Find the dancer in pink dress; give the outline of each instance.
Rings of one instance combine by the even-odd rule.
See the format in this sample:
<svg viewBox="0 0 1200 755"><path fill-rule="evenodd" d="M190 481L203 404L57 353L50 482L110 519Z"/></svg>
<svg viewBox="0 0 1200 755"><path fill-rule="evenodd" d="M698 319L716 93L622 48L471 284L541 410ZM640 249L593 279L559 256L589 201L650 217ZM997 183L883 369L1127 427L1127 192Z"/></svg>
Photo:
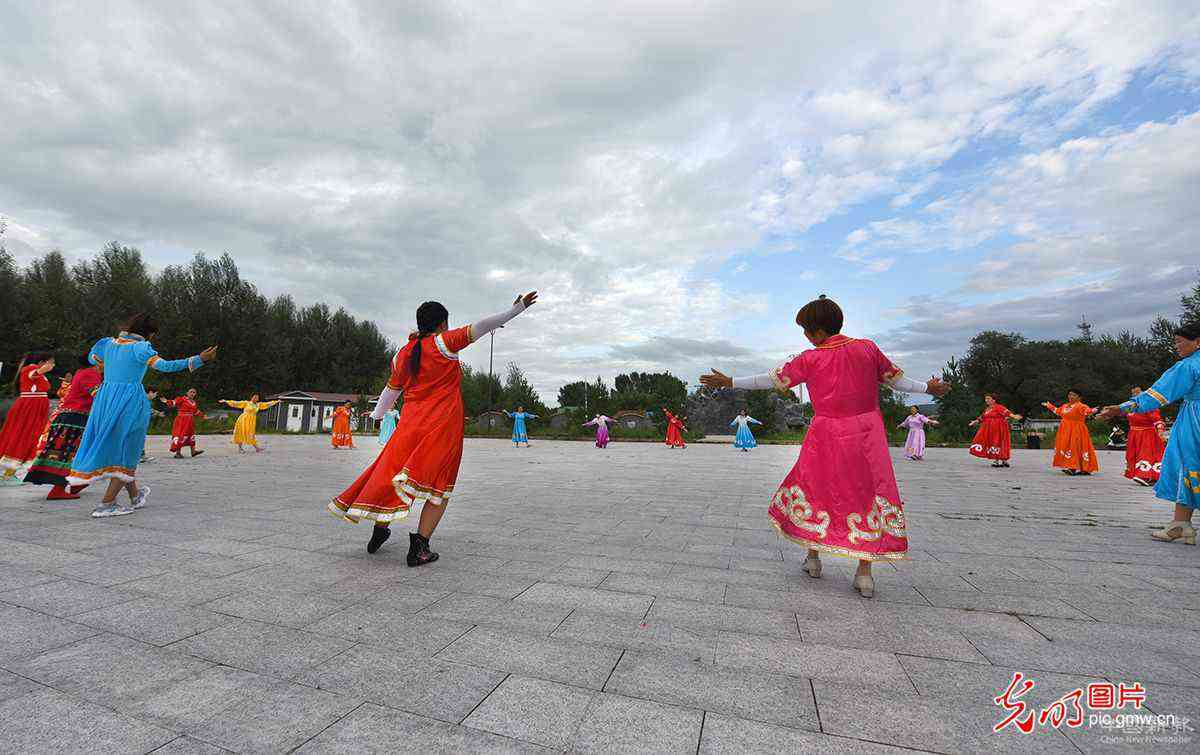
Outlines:
<svg viewBox="0 0 1200 755"><path fill-rule="evenodd" d="M806 382L815 413L797 461L773 497L768 513L775 527L786 537L809 548L804 568L811 577L820 577L819 551L860 559L853 586L863 597L873 597L871 562L906 559L907 543L905 518L895 479L878 398L878 387L881 382L898 391L944 395L950 388L936 377L922 383L906 378L872 341L841 336L843 315L839 305L824 296L803 306L795 318L813 347L766 374L737 379L715 371L700 378L709 388L787 389Z"/></svg>
<svg viewBox="0 0 1200 755"><path fill-rule="evenodd" d="M595 446L599 448L606 448L609 442L609 437L608 424L612 422L612 418L602 414L597 414L593 419L582 426L596 426L596 435Z"/></svg>
<svg viewBox="0 0 1200 755"><path fill-rule="evenodd" d="M904 449L906 458L915 461L923 460L926 440L924 426L928 425L937 426L939 422L920 413L918 407L911 405L909 416L897 427L901 429L908 428L908 433Z"/></svg>

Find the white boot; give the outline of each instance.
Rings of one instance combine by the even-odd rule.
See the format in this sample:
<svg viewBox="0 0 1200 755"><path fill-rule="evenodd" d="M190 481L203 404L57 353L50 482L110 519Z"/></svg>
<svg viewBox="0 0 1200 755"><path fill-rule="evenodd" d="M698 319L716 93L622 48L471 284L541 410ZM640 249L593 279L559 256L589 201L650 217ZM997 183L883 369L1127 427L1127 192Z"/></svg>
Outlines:
<svg viewBox="0 0 1200 755"><path fill-rule="evenodd" d="M872 598L874 585L873 578L870 574L861 574L855 576L853 582L853 589L858 592L865 598Z"/></svg>
<svg viewBox="0 0 1200 755"><path fill-rule="evenodd" d="M1196 545L1196 531L1190 522L1180 521L1173 521L1164 529L1151 533L1152 538L1160 541L1167 542L1180 541L1188 545Z"/></svg>
<svg viewBox="0 0 1200 755"><path fill-rule="evenodd" d="M803 568L811 578L819 578L821 575L822 564L818 556L809 555L803 564Z"/></svg>

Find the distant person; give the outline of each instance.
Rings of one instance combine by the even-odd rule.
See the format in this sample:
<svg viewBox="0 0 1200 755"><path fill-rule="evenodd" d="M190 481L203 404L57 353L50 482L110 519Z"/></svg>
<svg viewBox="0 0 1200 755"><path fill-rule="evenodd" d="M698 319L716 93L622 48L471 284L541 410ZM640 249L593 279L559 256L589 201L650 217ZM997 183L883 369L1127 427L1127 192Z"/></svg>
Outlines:
<svg viewBox="0 0 1200 755"><path fill-rule="evenodd" d="M378 443L382 446L386 444L392 435L396 427L400 412L393 408L385 412L380 422L380 426L378 438Z"/></svg>
<svg viewBox="0 0 1200 755"><path fill-rule="evenodd" d="M16 476L18 470L36 457L39 439L46 425L50 412L49 393L50 383L45 375L55 368L55 358L48 352L34 352L27 355L19 365L13 382L18 389L18 397L9 409L0 433L0 484L20 486L21 482Z"/></svg>
<svg viewBox="0 0 1200 755"><path fill-rule="evenodd" d="M331 444L336 449L354 449L354 445L351 424L353 413L351 402L347 401L344 405L336 408L333 413L333 422L331 432Z"/></svg>
<svg viewBox="0 0 1200 755"><path fill-rule="evenodd" d="M898 427L908 429L904 450L906 459L916 461L922 461L925 450L926 440L924 426L929 425L936 426L940 423L922 414L916 405L910 407L909 415Z"/></svg>
<svg viewBox="0 0 1200 755"><path fill-rule="evenodd" d="M77 500L83 487L68 487L67 480L72 462L79 447L96 394L103 382L101 366L92 366L86 353L80 357L80 368L74 374L67 393L54 415L43 447L25 477L25 483L52 486L45 500Z"/></svg>
<svg viewBox="0 0 1200 755"><path fill-rule="evenodd" d="M523 406L518 406L517 411L512 414L505 409L504 414L513 420L513 427L512 440L515 447L519 447L522 442L529 448L529 444L526 425L526 421L530 419L537 419L538 415L530 413L526 413Z"/></svg>
<svg viewBox="0 0 1200 755"><path fill-rule="evenodd" d="M682 434L687 430L683 420L678 417L664 407L662 410L668 422L665 443L669 448L686 448L686 443Z"/></svg>
<svg viewBox="0 0 1200 755"><path fill-rule="evenodd" d="M1086 422L1089 417L1099 411L1082 403L1082 395L1076 389L1069 389L1065 403L1058 407L1048 401L1042 405L1061 418L1055 441L1055 452L1052 465L1068 475L1089 475L1099 470L1098 460Z"/></svg>
<svg viewBox="0 0 1200 755"><path fill-rule="evenodd" d="M1126 462L1125 477L1138 484L1149 487L1154 486L1160 478L1162 462L1166 447L1166 426L1159 409L1153 409L1147 412L1131 413L1126 416L1130 427L1126 447ZM1131 397L1135 400L1143 391L1138 385L1131 388Z"/></svg>
<svg viewBox="0 0 1200 755"><path fill-rule="evenodd" d="M610 440L610 436L608 426L613 420L609 417L603 414L597 414L588 422L584 423L584 426L596 426L595 446L598 448L606 448Z"/></svg>
<svg viewBox="0 0 1200 755"><path fill-rule="evenodd" d="M170 452L177 458L184 458L182 452L185 447L189 449L190 457L195 457L205 452L196 448L196 434L195 423L197 418L201 418L205 416L200 409L197 401L198 393L195 388L189 388L183 396L179 396L173 399L159 399L162 403L177 410L177 414L172 427L171 436Z"/></svg>
<svg viewBox="0 0 1200 755"><path fill-rule="evenodd" d="M256 433L258 412L268 409L276 405L279 401L260 402L260 395L256 393L252 395L248 401L228 400L218 401L232 408L243 410L235 424L233 438L233 443L237 445L239 453L245 453L244 445L250 445L257 454L263 450L258 443Z"/></svg>
<svg viewBox="0 0 1200 755"><path fill-rule="evenodd" d="M388 384L381 394L372 417L380 420L403 392L404 400L396 432L377 458L352 485L328 503L329 512L354 524L366 518L375 525L366 550L373 555L390 536L390 523L406 518L411 507L422 503L418 531L411 533L406 562L411 568L435 562L439 556L431 550L429 540L438 525L456 481L463 453L464 419L459 352L525 311L537 301L536 291L517 297L509 310L464 327L449 329L449 311L439 302L427 301L416 311L417 331L409 336L409 343L395 355Z"/></svg>
<svg viewBox="0 0 1200 755"><path fill-rule="evenodd" d="M756 447L757 443L750 428L750 424L755 424L762 425L763 423L756 419L748 415L747 410L743 408L730 424L731 427L737 427L734 443L733 444L734 448L747 452L751 449Z"/></svg>
<svg viewBox="0 0 1200 755"><path fill-rule="evenodd" d="M142 313L133 317L119 336L102 338L90 349L89 360L94 364L103 365L103 383L95 397L90 415L67 481L71 485L85 485L107 478L109 483L99 507L92 511L92 517L101 518L132 514L146 504L150 491L148 486L138 487L136 480L136 470L143 452L151 410L142 382L147 368L168 373L198 369L217 357L217 346L211 346L197 355L184 359L162 360L150 342L158 333L158 325L150 315ZM129 505L117 503L117 495L123 488L127 491L130 501Z"/></svg>
<svg viewBox="0 0 1200 755"><path fill-rule="evenodd" d="M872 562L907 559L908 544L905 517L894 474L880 408L878 386L882 383L897 391L944 395L950 388L935 377L924 383L906 378L872 341L842 336L843 314L839 305L823 296L801 307L795 319L813 347L766 374L736 379L714 370L699 379L708 388L787 389L806 383L815 413L797 462L775 493L768 512L774 525L785 537L809 549L803 568L812 578L821 576L820 550L860 559L852 587L864 597L873 597Z"/></svg>
<svg viewBox="0 0 1200 755"><path fill-rule="evenodd" d="M1200 506L1200 322L1180 326L1174 333L1174 346L1181 359L1163 374L1150 388L1118 406L1106 406L1100 416L1108 419L1124 413L1134 414L1158 410L1181 398L1182 403L1170 434L1161 464L1161 473L1154 487L1156 497L1174 504L1174 517L1171 523L1150 536L1161 541L1196 545L1196 531L1191 522L1195 509Z"/></svg>
<svg viewBox="0 0 1200 755"><path fill-rule="evenodd" d="M985 407L983 413L977 418L969 423L969 426L981 425L973 439L968 453L977 457L992 460L992 467L1010 467L1011 449L1011 433L1010 420L1017 421L1021 419L1021 415L1015 414L999 403L994 393L984 393Z"/></svg>

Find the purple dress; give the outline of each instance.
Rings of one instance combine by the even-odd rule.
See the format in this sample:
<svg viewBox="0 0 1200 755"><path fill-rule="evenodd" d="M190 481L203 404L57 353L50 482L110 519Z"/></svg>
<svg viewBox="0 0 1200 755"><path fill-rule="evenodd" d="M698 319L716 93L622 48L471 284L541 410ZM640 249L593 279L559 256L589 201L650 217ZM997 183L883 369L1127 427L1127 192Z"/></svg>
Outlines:
<svg viewBox="0 0 1200 755"><path fill-rule="evenodd" d="M592 420L584 424L584 426L596 426L596 437L595 446L601 448L606 448L609 441L609 435L607 423L614 421L606 415L599 415Z"/></svg>
<svg viewBox="0 0 1200 755"><path fill-rule="evenodd" d="M922 459L925 449L925 434L924 425L930 421L928 417L919 413L915 415L909 415L899 426L908 428L908 433L905 445L905 457L912 459Z"/></svg>

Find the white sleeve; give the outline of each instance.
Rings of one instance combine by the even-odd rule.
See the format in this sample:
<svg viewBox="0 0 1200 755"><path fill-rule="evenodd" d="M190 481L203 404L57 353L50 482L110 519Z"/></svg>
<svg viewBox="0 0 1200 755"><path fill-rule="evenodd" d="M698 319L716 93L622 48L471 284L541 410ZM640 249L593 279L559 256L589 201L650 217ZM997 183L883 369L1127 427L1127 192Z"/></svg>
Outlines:
<svg viewBox="0 0 1200 755"><path fill-rule="evenodd" d="M523 301L518 301L511 309L505 312L486 317L471 325L471 335L474 342L510 321L526 309Z"/></svg>
<svg viewBox="0 0 1200 755"><path fill-rule="evenodd" d="M733 387L735 388L755 390L760 389L776 389L778 385L774 378L768 373L747 377L733 377Z"/></svg>
<svg viewBox="0 0 1200 755"><path fill-rule="evenodd" d="M375 408L370 417L375 420L381 420L390 411L401 394L401 390L389 388L385 386L378 399Z"/></svg>
<svg viewBox="0 0 1200 755"><path fill-rule="evenodd" d="M921 382L913 380L904 376L900 376L888 385L893 389L900 392L911 393L928 393L928 384L925 382Z"/></svg>

